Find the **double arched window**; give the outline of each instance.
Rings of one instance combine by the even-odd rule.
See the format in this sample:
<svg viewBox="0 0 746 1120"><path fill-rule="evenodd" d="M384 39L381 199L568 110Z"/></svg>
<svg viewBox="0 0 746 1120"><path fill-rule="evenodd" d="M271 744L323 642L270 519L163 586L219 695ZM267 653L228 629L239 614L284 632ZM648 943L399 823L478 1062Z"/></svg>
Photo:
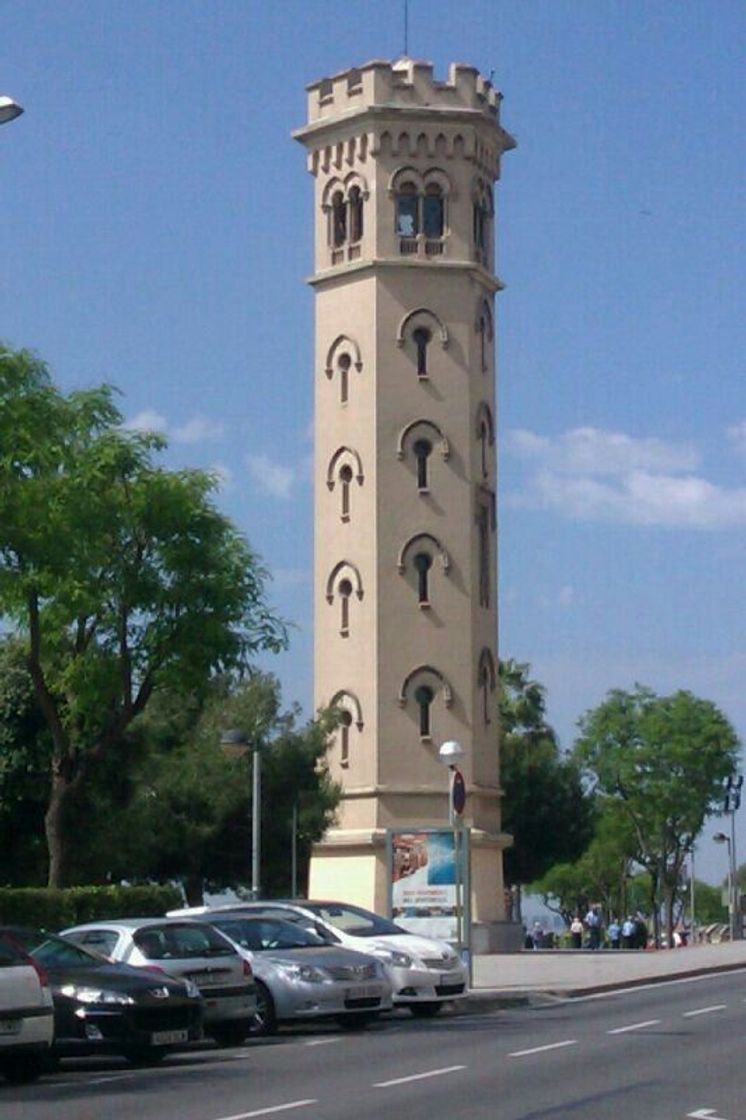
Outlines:
<svg viewBox="0 0 746 1120"><path fill-rule="evenodd" d="M475 259L486 268L490 268L492 253L492 223L494 212L493 198L491 185L480 178L474 185L473 194L473 238Z"/></svg>
<svg viewBox="0 0 746 1120"><path fill-rule="evenodd" d="M335 177L327 183L322 196L322 208L327 215L328 227L328 235L332 264L340 263L347 259L352 260L360 256L360 245L364 232L364 203L368 196L367 184L355 173L351 173L344 181Z"/></svg>
<svg viewBox="0 0 746 1120"><path fill-rule="evenodd" d="M444 172L434 168L422 173L411 167L406 167L398 170L391 179L390 192L394 200L394 216L395 234L399 241L399 247L401 255L442 256L447 230L447 198L450 191L450 183Z"/></svg>

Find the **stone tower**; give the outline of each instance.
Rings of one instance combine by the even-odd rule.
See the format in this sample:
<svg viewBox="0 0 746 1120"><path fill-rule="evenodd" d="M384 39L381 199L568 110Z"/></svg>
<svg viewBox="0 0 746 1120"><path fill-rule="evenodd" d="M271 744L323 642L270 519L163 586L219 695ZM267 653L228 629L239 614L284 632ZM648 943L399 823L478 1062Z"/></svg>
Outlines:
<svg viewBox="0 0 746 1120"><path fill-rule="evenodd" d="M466 814L472 845L472 918L485 932L503 918L502 850L509 839L501 833L497 724L496 493L494 295L501 285L494 273L493 183L499 176L501 154L515 145L499 122L500 94L470 66L453 64L446 82L435 81L431 65L405 58L393 63L377 61L313 83L308 89L308 122L295 136L306 148L315 190L315 459L315 699L317 706L335 703L343 714L331 754L332 772L345 790L337 825L314 850L310 895L342 898L386 912L385 829L447 823L447 779L437 751L444 740L456 739L465 747Z"/></svg>

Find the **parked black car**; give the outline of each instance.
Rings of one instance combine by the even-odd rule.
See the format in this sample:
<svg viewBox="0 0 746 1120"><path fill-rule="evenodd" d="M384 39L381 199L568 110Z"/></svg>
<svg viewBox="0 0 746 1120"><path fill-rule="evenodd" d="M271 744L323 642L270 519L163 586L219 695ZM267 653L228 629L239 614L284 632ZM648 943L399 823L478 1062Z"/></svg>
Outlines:
<svg viewBox="0 0 746 1120"><path fill-rule="evenodd" d="M136 1065L157 1063L170 1051L203 1037L203 1000L196 985L155 972L114 963L57 935L26 927L0 927L0 939L20 946L46 970L52 992L54 1008L54 1035L52 1058L105 1053L121 1054Z"/></svg>

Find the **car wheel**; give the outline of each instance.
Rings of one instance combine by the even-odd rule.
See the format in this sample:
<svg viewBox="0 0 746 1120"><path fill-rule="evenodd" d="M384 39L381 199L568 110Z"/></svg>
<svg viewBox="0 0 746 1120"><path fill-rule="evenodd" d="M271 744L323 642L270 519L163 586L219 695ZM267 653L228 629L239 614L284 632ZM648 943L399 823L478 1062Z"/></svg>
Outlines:
<svg viewBox="0 0 746 1120"><path fill-rule="evenodd" d="M226 1022L210 1027L208 1033L220 1047L240 1046L253 1031L253 1020L246 1019L236 1021Z"/></svg>
<svg viewBox="0 0 746 1120"><path fill-rule="evenodd" d="M409 1004L409 1009L412 1015L416 1018L431 1018L439 1014L443 1005L438 1002L424 1002L420 1003Z"/></svg>
<svg viewBox="0 0 746 1120"><path fill-rule="evenodd" d="M274 1034L277 1029L276 1011L272 997L264 982L256 980L256 989L257 1007L251 1033L255 1036L264 1036Z"/></svg>
<svg viewBox="0 0 746 1120"><path fill-rule="evenodd" d="M154 1066L160 1063L166 1057L167 1049L162 1047L146 1046L128 1048L123 1052L126 1059L130 1064L138 1066Z"/></svg>
<svg viewBox="0 0 746 1120"><path fill-rule="evenodd" d="M6 1062L0 1067L7 1081L13 1084L24 1084L37 1080L43 1071L43 1058L41 1054L34 1053L20 1055Z"/></svg>
<svg viewBox="0 0 746 1120"><path fill-rule="evenodd" d="M339 1026L343 1029L351 1031L365 1029L378 1018L378 1012L357 1012L339 1016L336 1020Z"/></svg>

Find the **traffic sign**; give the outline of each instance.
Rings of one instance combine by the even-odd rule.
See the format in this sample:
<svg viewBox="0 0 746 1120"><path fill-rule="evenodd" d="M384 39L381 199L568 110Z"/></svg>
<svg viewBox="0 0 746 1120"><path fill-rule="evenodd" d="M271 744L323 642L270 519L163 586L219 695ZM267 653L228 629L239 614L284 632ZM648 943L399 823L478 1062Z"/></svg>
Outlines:
<svg viewBox="0 0 746 1120"><path fill-rule="evenodd" d="M452 777L451 794L453 812L459 816L463 814L466 800L466 792L464 779L462 773L456 768L454 768Z"/></svg>

